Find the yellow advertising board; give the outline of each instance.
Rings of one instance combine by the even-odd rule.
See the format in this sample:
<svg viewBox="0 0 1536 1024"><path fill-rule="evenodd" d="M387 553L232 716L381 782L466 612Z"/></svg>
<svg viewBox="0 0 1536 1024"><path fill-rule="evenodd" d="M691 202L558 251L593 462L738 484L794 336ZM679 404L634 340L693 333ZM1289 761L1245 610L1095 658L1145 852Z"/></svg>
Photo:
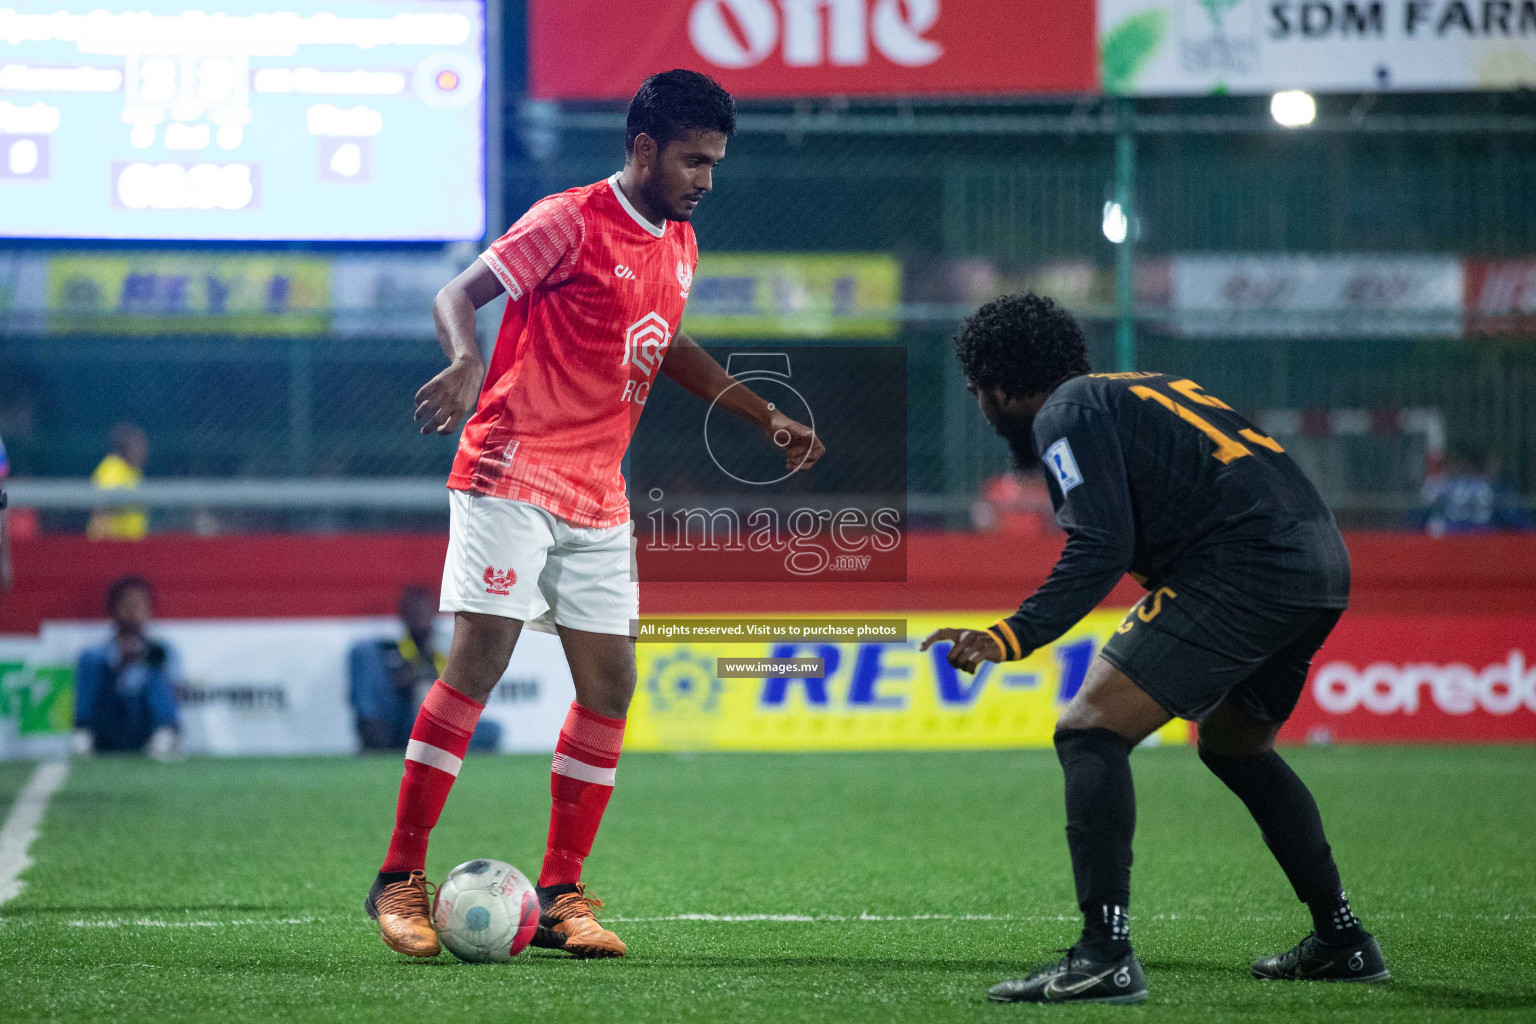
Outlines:
<svg viewBox="0 0 1536 1024"><path fill-rule="evenodd" d="M682 329L705 340L724 338L891 338L899 328L894 314L901 297L901 264L893 255L873 253L803 254L789 253L707 253L701 256L693 279Z"/></svg>
<svg viewBox="0 0 1536 1024"><path fill-rule="evenodd" d="M977 622L976 612L909 615L906 643L637 643L639 680L626 731L626 749L655 751L704 750L767 751L949 750L1050 746L1059 706L1080 687L1088 666L1126 612L1101 610L1093 613L1057 641L1016 662L986 664L976 676L956 672L946 662L941 644L927 652L917 650L923 638L939 627ZM826 678L719 678L716 659L822 657ZM1187 723L1175 720L1158 732L1157 742L1184 743L1191 735ZM888 611L867 618L890 618Z"/></svg>
<svg viewBox="0 0 1536 1024"><path fill-rule="evenodd" d="M192 254L128 252L119 254L55 254L48 260L47 303L54 331L110 331L114 333L180 333L306 335L323 333L329 324L331 262L325 258L276 254Z"/></svg>

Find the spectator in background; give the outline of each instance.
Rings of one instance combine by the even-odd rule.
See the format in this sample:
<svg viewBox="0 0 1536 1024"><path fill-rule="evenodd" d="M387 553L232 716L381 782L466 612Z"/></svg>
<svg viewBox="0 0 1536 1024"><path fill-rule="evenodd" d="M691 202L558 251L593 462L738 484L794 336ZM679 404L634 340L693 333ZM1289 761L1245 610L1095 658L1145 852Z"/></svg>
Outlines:
<svg viewBox="0 0 1536 1024"><path fill-rule="evenodd" d="M166 643L149 637L146 631L153 608L153 590L148 580L139 576L125 576L113 582L107 590L106 605L115 633L106 643L82 651L76 671L75 752L142 752L160 761L180 756L179 717L175 687L185 682L175 650Z"/></svg>
<svg viewBox="0 0 1536 1024"><path fill-rule="evenodd" d="M1421 496L1420 518L1426 531L1433 536L1510 531L1528 531L1536 527L1531 511L1522 507L1512 489L1497 482L1497 462L1484 453L1474 450L1449 458L1444 472L1426 480Z"/></svg>
<svg viewBox="0 0 1536 1024"><path fill-rule="evenodd" d="M1009 470L985 480L971 508L973 528L979 531L996 531L1014 537L1028 537L1045 536L1054 522L1054 515L1043 473Z"/></svg>
<svg viewBox="0 0 1536 1024"><path fill-rule="evenodd" d="M92 485L100 490L134 489L141 483L149 452L148 440L143 430L134 424L124 422L116 425L111 434L112 452L103 459L91 475ZM148 534L148 513L141 507L103 508L93 512L87 526L87 537L92 540L141 540Z"/></svg>
<svg viewBox="0 0 1536 1024"><path fill-rule="evenodd" d="M353 646L349 655L350 698L356 715L356 723L363 750L404 750L424 697L443 671L447 656L436 644L438 601L436 593L422 586L407 586L400 595L398 609L403 635L396 638L361 641ZM501 731L499 723L482 718L471 736L470 749L493 750L498 747Z"/></svg>
<svg viewBox="0 0 1536 1024"><path fill-rule="evenodd" d="M13 568L11 558L7 507L8 503L4 487L9 475L9 463L3 439L0 437L0 595L9 590L13 582Z"/></svg>

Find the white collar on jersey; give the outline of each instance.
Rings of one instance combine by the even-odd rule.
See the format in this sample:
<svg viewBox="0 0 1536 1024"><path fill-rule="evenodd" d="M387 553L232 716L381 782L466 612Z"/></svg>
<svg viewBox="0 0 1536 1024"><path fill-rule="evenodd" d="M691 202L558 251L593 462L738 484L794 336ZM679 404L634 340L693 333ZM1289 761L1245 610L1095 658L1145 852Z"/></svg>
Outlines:
<svg viewBox="0 0 1536 1024"><path fill-rule="evenodd" d="M657 226L641 215L632 205L619 185L620 172L616 172L607 180L623 208L639 225L652 235L658 238L662 238L666 230L665 225Z"/></svg>

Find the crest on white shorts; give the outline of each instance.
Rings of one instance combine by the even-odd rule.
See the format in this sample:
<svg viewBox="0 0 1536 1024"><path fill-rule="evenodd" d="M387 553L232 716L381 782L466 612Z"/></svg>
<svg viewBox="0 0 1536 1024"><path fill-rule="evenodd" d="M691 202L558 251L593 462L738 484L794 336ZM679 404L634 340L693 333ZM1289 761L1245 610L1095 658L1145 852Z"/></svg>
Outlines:
<svg viewBox="0 0 1536 1024"><path fill-rule="evenodd" d="M486 593L494 595L505 596L510 594L511 587L517 583L517 576L514 569L509 567L505 570L499 570L492 566L488 566L485 570L482 578L486 585Z"/></svg>

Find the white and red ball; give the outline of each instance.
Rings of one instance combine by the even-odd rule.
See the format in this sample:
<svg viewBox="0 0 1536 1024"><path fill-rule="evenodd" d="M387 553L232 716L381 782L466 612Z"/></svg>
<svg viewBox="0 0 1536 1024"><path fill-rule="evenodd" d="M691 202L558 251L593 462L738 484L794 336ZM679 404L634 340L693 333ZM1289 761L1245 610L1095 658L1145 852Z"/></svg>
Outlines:
<svg viewBox="0 0 1536 1024"><path fill-rule="evenodd" d="M508 863L490 859L476 859L455 867L438 888L433 907L433 924L442 943L458 958L467 962L507 962L528 946L539 924L540 906L534 887L520 871Z"/></svg>

